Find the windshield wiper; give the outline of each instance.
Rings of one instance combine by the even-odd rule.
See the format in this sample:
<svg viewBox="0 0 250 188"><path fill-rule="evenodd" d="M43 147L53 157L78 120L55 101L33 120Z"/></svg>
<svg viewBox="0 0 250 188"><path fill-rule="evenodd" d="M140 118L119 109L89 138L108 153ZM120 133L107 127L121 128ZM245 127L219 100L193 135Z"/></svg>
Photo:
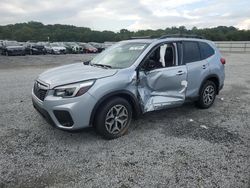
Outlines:
<svg viewBox="0 0 250 188"><path fill-rule="evenodd" d="M112 68L112 66L104 64L100 64L94 63L89 65L104 67L102 68Z"/></svg>

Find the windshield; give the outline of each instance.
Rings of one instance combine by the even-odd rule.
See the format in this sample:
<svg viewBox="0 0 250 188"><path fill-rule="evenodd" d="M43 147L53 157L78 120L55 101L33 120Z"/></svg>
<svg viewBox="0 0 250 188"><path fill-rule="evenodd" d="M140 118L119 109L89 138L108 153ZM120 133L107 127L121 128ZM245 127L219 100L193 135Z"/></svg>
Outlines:
<svg viewBox="0 0 250 188"><path fill-rule="evenodd" d="M91 62L92 65L102 65L107 66L113 68L126 68L132 65L139 56L146 48L149 45L146 43L138 43L132 42L134 43L119 43L111 47L100 54L94 58Z"/></svg>
<svg viewBox="0 0 250 188"><path fill-rule="evenodd" d="M54 47L59 47L59 44L57 43L51 43L51 46Z"/></svg>

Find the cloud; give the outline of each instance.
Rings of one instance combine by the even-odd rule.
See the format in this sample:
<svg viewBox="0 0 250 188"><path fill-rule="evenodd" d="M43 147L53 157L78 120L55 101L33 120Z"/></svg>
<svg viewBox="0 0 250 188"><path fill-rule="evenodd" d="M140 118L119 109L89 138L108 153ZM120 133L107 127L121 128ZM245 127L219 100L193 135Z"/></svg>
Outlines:
<svg viewBox="0 0 250 188"><path fill-rule="evenodd" d="M250 30L250 19L245 19L247 20L244 20L237 24L236 27L240 28L241 29Z"/></svg>
<svg viewBox="0 0 250 188"><path fill-rule="evenodd" d="M110 0L105 1L101 0L94 0L90 1L84 0L52 0L44 0L40 1L34 0L0 0L0 25L12 24L19 22L25 22L33 20L42 22L45 24L56 24L54 23L67 24L88 27L99 30L110 30L117 31L123 28L132 30L149 29L156 29L183 25L190 29L194 26L201 28L206 27L214 27L219 25L234 26L238 27L241 29L249 29L250 10L249 12L250 2L247 0L236 1L232 0L222 0L218 1L214 0L174 0L128 0L124 1Z"/></svg>

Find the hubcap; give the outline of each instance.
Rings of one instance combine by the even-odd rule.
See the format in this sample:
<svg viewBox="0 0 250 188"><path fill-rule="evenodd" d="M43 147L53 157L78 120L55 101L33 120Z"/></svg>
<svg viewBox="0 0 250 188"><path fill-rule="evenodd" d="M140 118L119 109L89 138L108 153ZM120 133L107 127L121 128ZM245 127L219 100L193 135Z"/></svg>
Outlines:
<svg viewBox="0 0 250 188"><path fill-rule="evenodd" d="M206 87L203 94L203 100L204 104L209 105L213 102L215 95L215 90L213 86L211 85L210 85Z"/></svg>
<svg viewBox="0 0 250 188"><path fill-rule="evenodd" d="M127 125L129 117L128 114L127 108L124 106L120 104L112 107L108 112L106 116L105 125L106 128L108 132L112 134L116 134L120 133L121 130Z"/></svg>

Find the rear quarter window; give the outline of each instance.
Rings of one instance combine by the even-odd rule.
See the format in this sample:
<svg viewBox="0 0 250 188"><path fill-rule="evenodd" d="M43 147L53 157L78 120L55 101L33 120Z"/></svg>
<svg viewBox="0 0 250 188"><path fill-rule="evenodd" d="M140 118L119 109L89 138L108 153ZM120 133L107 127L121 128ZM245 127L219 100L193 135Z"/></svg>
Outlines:
<svg viewBox="0 0 250 188"><path fill-rule="evenodd" d="M201 55L199 46L197 42L189 41L183 41L183 60L184 64L193 62L200 61L201 59Z"/></svg>
<svg viewBox="0 0 250 188"><path fill-rule="evenodd" d="M202 60L204 59L208 59L206 58L210 57L215 54L215 52L213 48L208 44L204 42L199 42L200 49L201 53L201 58Z"/></svg>

